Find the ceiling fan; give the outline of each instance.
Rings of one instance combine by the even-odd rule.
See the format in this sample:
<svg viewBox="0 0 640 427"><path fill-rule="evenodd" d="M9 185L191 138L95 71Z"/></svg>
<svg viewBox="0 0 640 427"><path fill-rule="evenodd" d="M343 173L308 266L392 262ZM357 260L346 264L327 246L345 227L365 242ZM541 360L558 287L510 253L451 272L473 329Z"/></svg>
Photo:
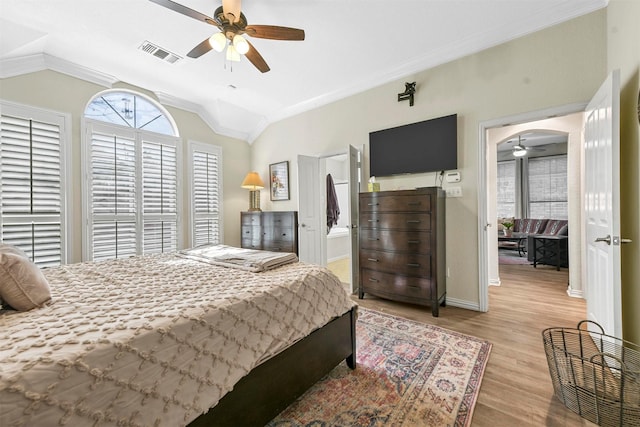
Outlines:
<svg viewBox="0 0 640 427"><path fill-rule="evenodd" d="M265 60L249 41L244 38L243 34L253 37L276 40L286 40L299 41L304 40L305 36L304 30L294 28L268 25L248 25L245 15L241 11L241 0L223 0L222 5L215 10L213 18L170 0L149 0L155 3L182 14L217 27L220 31L195 46L186 56L193 58L197 58L213 49L221 53L227 47L226 58L231 61L240 61L240 55L244 54L255 67L263 73L268 72L270 69Z"/></svg>
<svg viewBox="0 0 640 427"><path fill-rule="evenodd" d="M540 147L529 147L522 144L523 139L522 141L520 134L518 137L518 144L514 145L512 148L512 152L513 156L517 157L521 157L526 155L528 151L545 151L545 149Z"/></svg>

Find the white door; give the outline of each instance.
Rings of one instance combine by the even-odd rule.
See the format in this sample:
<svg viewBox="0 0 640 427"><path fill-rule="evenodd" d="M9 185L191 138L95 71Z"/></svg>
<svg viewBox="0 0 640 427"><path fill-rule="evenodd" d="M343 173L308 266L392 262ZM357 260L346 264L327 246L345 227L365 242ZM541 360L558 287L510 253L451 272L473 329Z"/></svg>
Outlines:
<svg viewBox="0 0 640 427"><path fill-rule="evenodd" d="M360 161L360 153L358 149L350 145L349 150L349 201L351 252L351 277L352 291L356 292L359 285L359 263L358 234L359 200L360 184L362 175Z"/></svg>
<svg viewBox="0 0 640 427"><path fill-rule="evenodd" d="M585 114L584 144L585 158L585 213L584 217L586 241L586 273L585 278L588 319L599 323L608 335L622 338L620 251L620 212L619 151L619 70L610 74L588 105Z"/></svg>
<svg viewBox="0 0 640 427"><path fill-rule="evenodd" d="M323 200L319 177L319 158L300 155L298 157L298 196L299 206L298 210L299 232L299 260L305 262L323 265L323 259L326 255L323 246L321 231L323 230L321 212L322 212Z"/></svg>

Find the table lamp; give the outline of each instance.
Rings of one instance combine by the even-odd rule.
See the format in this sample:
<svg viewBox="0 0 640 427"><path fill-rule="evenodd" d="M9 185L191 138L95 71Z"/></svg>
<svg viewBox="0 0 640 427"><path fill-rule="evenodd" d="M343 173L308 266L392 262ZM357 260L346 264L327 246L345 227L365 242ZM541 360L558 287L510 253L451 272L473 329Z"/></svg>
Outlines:
<svg viewBox="0 0 640 427"><path fill-rule="evenodd" d="M247 174L243 181L241 186L242 188L250 190L249 195L249 211L261 211L260 206L260 190L264 188L264 183L257 172L253 171Z"/></svg>

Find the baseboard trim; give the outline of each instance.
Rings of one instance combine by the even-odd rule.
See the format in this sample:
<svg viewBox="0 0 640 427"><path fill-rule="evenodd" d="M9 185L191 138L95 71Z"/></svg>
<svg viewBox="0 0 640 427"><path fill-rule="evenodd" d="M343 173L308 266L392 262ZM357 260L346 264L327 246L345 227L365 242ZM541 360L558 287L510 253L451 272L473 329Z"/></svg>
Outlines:
<svg viewBox="0 0 640 427"><path fill-rule="evenodd" d="M571 297L578 298L584 298L584 295L582 290L574 290L570 288L568 288L567 291L567 295Z"/></svg>
<svg viewBox="0 0 640 427"><path fill-rule="evenodd" d="M489 286L501 286L501 280L499 279L490 279L489 282Z"/></svg>
<svg viewBox="0 0 640 427"><path fill-rule="evenodd" d="M447 306L452 306L454 307L466 309L474 311L481 311L478 303L469 301L463 300L448 297L447 296L446 301Z"/></svg>

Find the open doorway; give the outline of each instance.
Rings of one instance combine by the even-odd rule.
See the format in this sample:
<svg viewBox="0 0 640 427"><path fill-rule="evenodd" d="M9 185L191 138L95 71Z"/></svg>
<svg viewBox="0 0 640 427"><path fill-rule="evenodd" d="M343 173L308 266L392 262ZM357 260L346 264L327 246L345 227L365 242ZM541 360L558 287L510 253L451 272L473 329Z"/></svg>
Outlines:
<svg viewBox="0 0 640 427"><path fill-rule="evenodd" d="M326 235L327 242L326 251L327 266L344 284L351 284L351 244L350 233L349 172L349 159L346 153L324 158L327 187L333 186L333 189L328 188L327 195L327 203L333 206L333 220L329 220L327 224L328 231ZM329 197L330 193L335 196L333 200Z"/></svg>
<svg viewBox="0 0 640 427"><path fill-rule="evenodd" d="M553 266L558 271L569 268L568 255L568 176L567 133L541 131L527 131L497 144L496 203L498 246L498 262L500 277L507 265L519 265L523 270Z"/></svg>
<svg viewBox="0 0 640 427"><path fill-rule="evenodd" d="M569 228L568 262L571 267L569 274L569 283L567 291L570 296L582 297L581 273L582 271L580 250L582 217L581 213L582 199L581 185L582 181L582 147L583 105L565 107L530 113L524 115L499 119L481 124L481 144L482 148L480 170L481 175L480 198L480 271L482 279L480 283L480 310L485 311L489 309L488 292L488 285L500 285L498 257L497 171L499 144L518 139L518 135L537 133L564 135L566 139L568 206L568 223L575 226Z"/></svg>

